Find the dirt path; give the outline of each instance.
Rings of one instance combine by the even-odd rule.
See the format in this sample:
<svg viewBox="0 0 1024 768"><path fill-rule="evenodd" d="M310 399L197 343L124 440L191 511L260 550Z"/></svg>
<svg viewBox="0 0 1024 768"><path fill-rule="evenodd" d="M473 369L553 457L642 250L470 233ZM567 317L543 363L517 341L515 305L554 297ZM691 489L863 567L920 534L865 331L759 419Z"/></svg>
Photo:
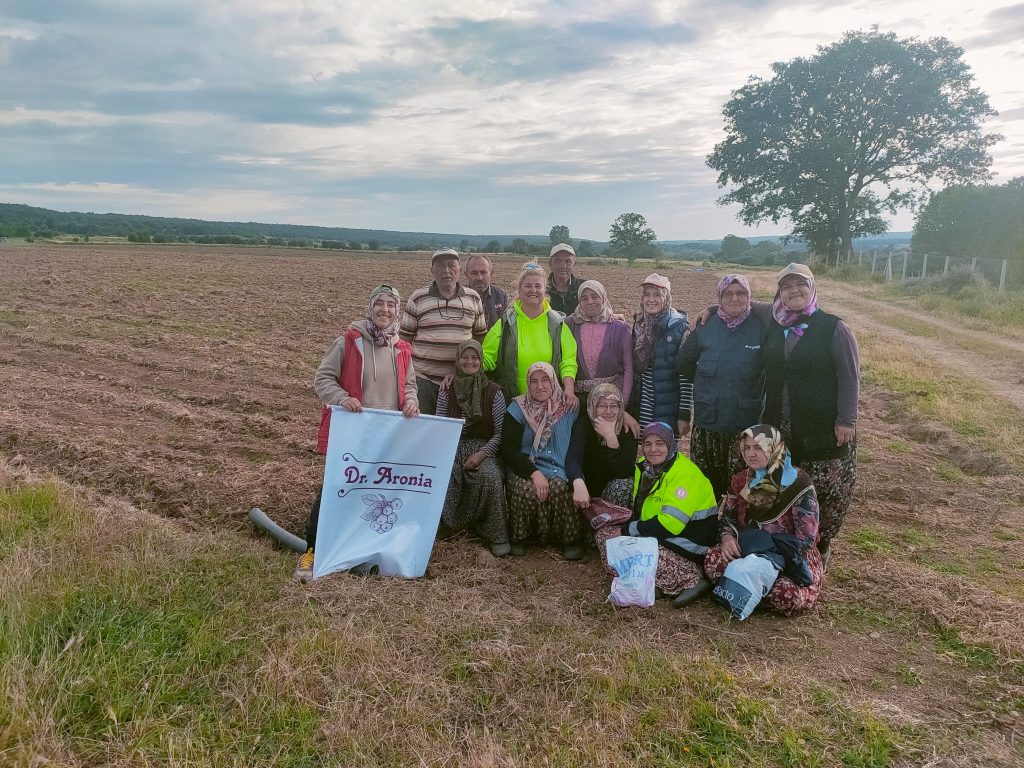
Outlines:
<svg viewBox="0 0 1024 768"><path fill-rule="evenodd" d="M977 381L996 395L1024 412L1024 343L965 328L957 324L941 320L926 314L867 297L839 283L828 281L825 288L828 308L835 311L851 324L901 344L905 344L935 360L939 367L952 369ZM934 336L912 333L891 323L893 316L942 332Z"/></svg>

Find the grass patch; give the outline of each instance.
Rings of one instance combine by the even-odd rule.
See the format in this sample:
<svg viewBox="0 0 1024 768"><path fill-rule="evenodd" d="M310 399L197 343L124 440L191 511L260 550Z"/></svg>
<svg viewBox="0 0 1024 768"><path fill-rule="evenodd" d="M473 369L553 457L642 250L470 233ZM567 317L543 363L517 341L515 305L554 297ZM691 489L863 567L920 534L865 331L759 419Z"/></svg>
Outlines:
<svg viewBox="0 0 1024 768"><path fill-rule="evenodd" d="M906 609L888 608L856 603L842 603L834 602L826 605L826 611L830 617L846 628L861 634L867 634L873 631L880 631L889 633L910 631L917 625L918 617L910 613Z"/></svg>
<svg viewBox="0 0 1024 768"><path fill-rule="evenodd" d="M0 325L16 328L27 328L31 323L29 316L23 313L11 310L0 310Z"/></svg>
<svg viewBox="0 0 1024 768"><path fill-rule="evenodd" d="M993 668L997 666L999 659L998 655L991 649L985 646L963 642L956 631L952 629L941 629L935 641L936 651L947 656L968 667L983 668Z"/></svg>
<svg viewBox="0 0 1024 768"><path fill-rule="evenodd" d="M849 534L849 544L861 555L893 554L896 550L895 544L884 534L876 530L863 526Z"/></svg>
<svg viewBox="0 0 1024 768"><path fill-rule="evenodd" d="M902 440L895 439L886 443L886 446L890 452L902 455L908 454L911 452L911 448L909 444Z"/></svg>
<svg viewBox="0 0 1024 768"><path fill-rule="evenodd" d="M957 466L945 461L940 461L936 467L936 472L942 480L950 483L959 484L967 484L973 482L974 478L969 475Z"/></svg>
<svg viewBox="0 0 1024 768"><path fill-rule="evenodd" d="M939 422L963 437L968 445L990 454L1005 457L1011 471L1024 475L1024 445L1016 438L1024 429L1024 416L1017 409L1009 407L974 380L936 368L933 363L902 345L894 345L889 341L869 332L858 331L858 339L861 349L864 383L878 386L903 396L898 408L911 415Z"/></svg>

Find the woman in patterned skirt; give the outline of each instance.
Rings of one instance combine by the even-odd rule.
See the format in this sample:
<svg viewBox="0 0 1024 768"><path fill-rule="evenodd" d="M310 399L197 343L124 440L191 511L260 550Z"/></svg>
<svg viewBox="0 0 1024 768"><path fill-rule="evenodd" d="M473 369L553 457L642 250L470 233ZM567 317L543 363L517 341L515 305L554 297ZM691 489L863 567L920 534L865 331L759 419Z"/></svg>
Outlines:
<svg viewBox="0 0 1024 768"><path fill-rule="evenodd" d="M633 517L621 526L612 525L599 529L595 536L605 569L615 575L607 561L606 540L622 535L658 538L659 548L655 584L662 595L672 597L675 608L685 606L710 591L711 585L704 577L702 570L704 555L717 538L717 509L711 484L688 458L679 453L672 427L662 422L652 422L645 427L642 436L643 460L636 465L634 479Z"/></svg>
<svg viewBox="0 0 1024 768"><path fill-rule="evenodd" d="M466 340L457 347L454 378L439 390L436 415L464 419L465 423L456 454L448 490L441 517L443 524L452 531L470 529L490 543L491 552L500 558L510 552L503 474L498 458L501 446L502 430L506 409L505 399L500 387L489 380L482 370L483 353L480 343L474 340Z"/></svg>
<svg viewBox="0 0 1024 768"><path fill-rule="evenodd" d="M814 485L806 472L793 466L790 454L780 432L770 425L758 425L743 431L740 449L748 468L734 475L719 518L720 544L707 552L704 568L711 581L719 581L729 563L745 556L744 543L749 532L756 531L771 537L773 549L767 552L775 558L782 570L761 602L773 610L788 616L803 612L814 606L819 598L823 577L823 565L818 549L819 510ZM764 539L761 535L758 549L763 548Z"/></svg>
<svg viewBox="0 0 1024 768"><path fill-rule="evenodd" d="M573 492L566 469L566 461L572 434L578 427L577 412L569 408L553 367L547 362L536 362L527 369L527 393L514 398L508 409L503 426L502 454L507 466L506 487L512 555L522 555L525 542L549 543L560 548L565 559L576 560L583 556L583 528L579 513L573 503Z"/></svg>

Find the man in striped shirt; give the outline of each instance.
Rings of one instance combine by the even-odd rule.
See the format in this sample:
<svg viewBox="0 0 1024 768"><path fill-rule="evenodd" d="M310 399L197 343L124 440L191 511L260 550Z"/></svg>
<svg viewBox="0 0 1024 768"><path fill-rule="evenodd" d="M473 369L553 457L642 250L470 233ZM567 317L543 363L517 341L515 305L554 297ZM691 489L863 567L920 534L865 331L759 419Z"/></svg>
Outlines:
<svg viewBox="0 0 1024 768"><path fill-rule="evenodd" d="M408 300L399 330L400 337L411 343L413 366L416 373L420 412L426 414L435 414L439 387L444 378L453 373L456 351L459 344L471 338L481 342L488 329L482 301L478 293L460 284L461 263L458 251L447 248L433 252L430 269L435 280L430 286L413 291Z"/></svg>

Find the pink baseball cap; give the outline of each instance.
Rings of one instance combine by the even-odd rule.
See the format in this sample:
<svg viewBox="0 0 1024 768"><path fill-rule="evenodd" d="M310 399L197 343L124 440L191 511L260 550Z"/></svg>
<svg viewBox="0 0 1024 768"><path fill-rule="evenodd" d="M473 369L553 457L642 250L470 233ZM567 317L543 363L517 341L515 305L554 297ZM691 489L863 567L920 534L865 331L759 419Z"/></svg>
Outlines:
<svg viewBox="0 0 1024 768"><path fill-rule="evenodd" d="M652 273L645 278L640 285L652 285L663 288L670 291L671 289L671 284L669 279L656 273Z"/></svg>

